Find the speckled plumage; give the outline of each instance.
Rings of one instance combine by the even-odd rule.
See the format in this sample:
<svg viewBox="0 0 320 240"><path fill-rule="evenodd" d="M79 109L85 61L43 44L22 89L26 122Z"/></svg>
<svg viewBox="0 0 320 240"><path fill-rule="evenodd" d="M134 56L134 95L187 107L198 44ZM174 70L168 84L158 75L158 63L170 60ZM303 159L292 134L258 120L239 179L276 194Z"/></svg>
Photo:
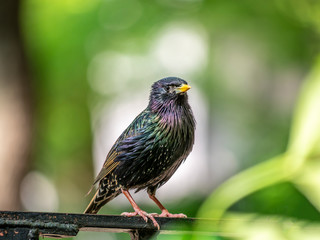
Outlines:
<svg viewBox="0 0 320 240"><path fill-rule="evenodd" d="M104 164L94 183L100 183L96 193L85 212L86 213L95 213L106 203L121 193L122 190L136 189L136 192L146 188L149 194L154 196L157 188L166 183L191 151L194 141L195 121L190 107L188 103L188 98L186 92L189 88L186 81L179 78L172 77L158 80L152 85L148 107L137 116L134 120L120 136L115 143L108 154ZM187 89L181 88L181 86L187 86Z"/></svg>

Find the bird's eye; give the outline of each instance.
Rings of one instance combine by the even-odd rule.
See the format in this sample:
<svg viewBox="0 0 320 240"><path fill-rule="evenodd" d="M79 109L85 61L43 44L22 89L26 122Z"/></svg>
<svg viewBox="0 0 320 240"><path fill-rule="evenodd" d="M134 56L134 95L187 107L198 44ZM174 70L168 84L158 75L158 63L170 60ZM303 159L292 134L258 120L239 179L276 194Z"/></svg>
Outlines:
<svg viewBox="0 0 320 240"><path fill-rule="evenodd" d="M178 87L174 85L165 85L164 88L165 89L167 93L174 93L176 88Z"/></svg>
<svg viewBox="0 0 320 240"><path fill-rule="evenodd" d="M173 86L167 85L164 87L167 93L171 93L172 91L172 87Z"/></svg>

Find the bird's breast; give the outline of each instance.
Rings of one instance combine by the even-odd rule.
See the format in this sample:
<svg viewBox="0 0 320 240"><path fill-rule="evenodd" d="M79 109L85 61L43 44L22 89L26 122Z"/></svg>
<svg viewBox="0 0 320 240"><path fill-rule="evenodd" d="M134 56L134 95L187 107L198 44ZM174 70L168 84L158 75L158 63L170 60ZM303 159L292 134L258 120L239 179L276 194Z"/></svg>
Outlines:
<svg viewBox="0 0 320 240"><path fill-rule="evenodd" d="M193 117L183 113L167 113L163 116L157 115L150 125L146 126L142 135L134 137L134 141L128 143L131 148L127 148L122 155L124 160L119 168L121 177L120 181L126 184L130 188L136 188L141 189L145 187L161 185L169 179L181 163L186 159L192 148L194 140L194 122Z"/></svg>

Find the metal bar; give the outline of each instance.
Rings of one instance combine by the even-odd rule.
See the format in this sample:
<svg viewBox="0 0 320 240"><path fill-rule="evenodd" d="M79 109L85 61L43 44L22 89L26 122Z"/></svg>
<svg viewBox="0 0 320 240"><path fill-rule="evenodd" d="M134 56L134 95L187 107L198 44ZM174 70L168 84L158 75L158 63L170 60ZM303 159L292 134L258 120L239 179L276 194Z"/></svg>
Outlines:
<svg viewBox="0 0 320 240"><path fill-rule="evenodd" d="M13 229L27 229L28 231L27 238L6 238L9 239L38 239L37 236L56 237L65 237L76 236L79 230L80 231L128 232L133 240L141 240L148 239L162 231L177 232L182 232L191 231L196 219L192 218L156 218L162 230L158 231L150 220L147 224L141 217L129 217L114 215L79 214L59 213L22 212L0 211L0 236L10 230L11 233ZM218 223L212 220L199 220L205 222L204 226L207 226ZM34 231L34 238L32 238L30 231ZM210 233L210 228L206 230ZM202 231L206 231L205 227ZM26 232L22 233L26 236Z"/></svg>
<svg viewBox="0 0 320 240"><path fill-rule="evenodd" d="M12 228L0 229L0 239L20 240L27 240L25 239L32 240L38 240L39 238L39 234L37 230L38 229L21 228L17 227L19 228Z"/></svg>

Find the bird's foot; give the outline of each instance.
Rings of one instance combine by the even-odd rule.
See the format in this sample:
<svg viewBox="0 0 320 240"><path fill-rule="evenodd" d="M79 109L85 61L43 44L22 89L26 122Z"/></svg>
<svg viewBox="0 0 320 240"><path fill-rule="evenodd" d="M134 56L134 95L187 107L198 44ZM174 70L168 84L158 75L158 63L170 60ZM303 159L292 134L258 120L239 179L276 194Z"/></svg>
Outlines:
<svg viewBox="0 0 320 240"><path fill-rule="evenodd" d="M181 213L179 214L172 214L167 211L169 210L164 209L166 210L163 210L161 214L151 214L155 217L164 217L179 218L187 218L187 216L186 215Z"/></svg>
<svg viewBox="0 0 320 240"><path fill-rule="evenodd" d="M154 214L148 214L147 212L140 210L142 209L139 209L135 210L135 212L123 212L121 215L128 217L137 216L137 215L141 216L144 220L146 222L148 222L148 218L152 221L155 227L159 230L160 230L160 226L156 220L155 219L153 215Z"/></svg>

